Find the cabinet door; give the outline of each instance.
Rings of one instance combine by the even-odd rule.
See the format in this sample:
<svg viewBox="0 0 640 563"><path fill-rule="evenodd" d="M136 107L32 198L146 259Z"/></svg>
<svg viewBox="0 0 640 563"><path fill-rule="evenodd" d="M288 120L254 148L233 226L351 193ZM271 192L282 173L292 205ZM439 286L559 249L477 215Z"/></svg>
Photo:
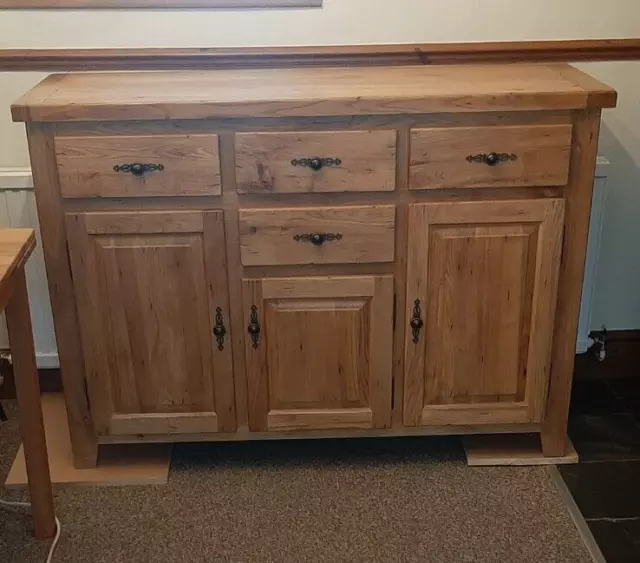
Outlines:
<svg viewBox="0 0 640 563"><path fill-rule="evenodd" d="M78 308L92 417L98 435L113 435L230 432L236 429L225 259L223 212L180 211L154 212L82 213L67 215L69 248ZM221 325L225 328L224 340L219 342L213 332L221 333Z"/></svg>
<svg viewBox="0 0 640 563"><path fill-rule="evenodd" d="M246 347L250 429L254 431L280 431L358 428L382 428L390 425L391 411L393 277L383 276L284 278L244 279L243 284L244 305L247 324Z"/></svg>
<svg viewBox="0 0 640 563"><path fill-rule="evenodd" d="M407 290L407 328L405 350L404 425L533 423L541 421L546 399L558 274L560 261L564 203L558 199L425 203L411 205L409 212L410 245L408 255Z"/></svg>

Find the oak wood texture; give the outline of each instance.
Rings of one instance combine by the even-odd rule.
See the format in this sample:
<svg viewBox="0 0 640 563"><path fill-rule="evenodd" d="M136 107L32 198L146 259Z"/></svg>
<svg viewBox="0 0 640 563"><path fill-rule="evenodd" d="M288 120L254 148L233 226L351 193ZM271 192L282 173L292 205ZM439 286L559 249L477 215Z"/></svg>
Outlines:
<svg viewBox="0 0 640 563"><path fill-rule="evenodd" d="M40 391L36 365L29 304L24 266L26 261L35 247L35 233L29 229L0 230L0 296L2 296L1 308L5 310L14 370L16 391L19 413L19 424L23 447L30 497L35 536L40 539L52 537L56 530L54 505L48 461L46 440L44 430Z"/></svg>
<svg viewBox="0 0 640 563"><path fill-rule="evenodd" d="M82 121L168 119L192 119L222 117L262 117L397 114L448 112L509 111L579 109L593 106L612 107L616 101L616 92L603 84L597 87L593 78L588 89L580 85L580 72L562 64L531 65L423 66L223 70L215 72L94 73L50 75L11 107L14 121Z"/></svg>
<svg viewBox="0 0 640 563"><path fill-rule="evenodd" d="M67 215L70 255L79 312L93 420L97 434L171 433L233 431L236 426L234 407L231 350L228 344L219 350L213 335L214 319L217 307L228 320L228 302L224 258L224 236L222 212L181 211L148 213L83 213Z"/></svg>
<svg viewBox="0 0 640 563"><path fill-rule="evenodd" d="M284 67L309 66L389 65L444 64L598 61L640 60L640 38L493 42L480 42L413 44L261 47L211 48L133 48L89 49L0 49L0 71L49 71L124 70L164 70ZM22 0L3 0L18 3Z"/></svg>
<svg viewBox="0 0 640 563"><path fill-rule="evenodd" d="M249 403L249 426L252 431L275 431L318 430L348 428L384 428L390 425L391 413L393 276L375 276L243 279L244 310L248 325L254 306L260 326L259 341L255 347L250 337L245 338Z"/></svg>
<svg viewBox="0 0 640 563"><path fill-rule="evenodd" d="M221 195L218 137L214 134L197 134L193 135L114 136L56 137L55 143L62 196L67 197L123 197ZM161 165L164 169L147 172L140 177L128 172L114 170L114 166L131 165L136 163Z"/></svg>
<svg viewBox="0 0 640 563"><path fill-rule="evenodd" d="M60 393L46 393L41 397L51 476L53 484L72 485L162 485L167 483L171 458L171 445L167 444L107 445L101 446L99 463L95 468L85 469L76 468L69 431L69 423L67 419L64 396ZM5 488L21 488L27 483L24 450L20 446L5 482Z"/></svg>
<svg viewBox="0 0 640 563"><path fill-rule="evenodd" d="M322 7L322 0L0 0L0 9L132 9L142 9L146 8L163 9L209 9L278 8Z"/></svg>
<svg viewBox="0 0 640 563"><path fill-rule="evenodd" d="M236 180L239 193L243 194L347 192L352 191L391 191L395 189L396 136L395 130L371 130L367 131L355 131L238 133L235 137ZM338 159L342 162L337 166L325 166L318 171L292 163L301 159L312 159L316 157Z"/></svg>
<svg viewBox="0 0 640 563"><path fill-rule="evenodd" d="M16 280L19 276L21 270L34 249L36 244L35 233L30 229L0 229L0 309L4 309L13 294Z"/></svg>
<svg viewBox="0 0 640 563"><path fill-rule="evenodd" d="M414 317L415 300L419 300L419 317L424 324L416 342L408 323L405 347L404 424L409 425L475 423L540 422L544 414L550 361L551 341L562 236L563 201L558 198L537 200L427 203L409 205L409 229L411 233L408 256L406 320Z"/></svg>
<svg viewBox="0 0 640 563"><path fill-rule="evenodd" d="M614 103L616 93L566 64L504 67L416 67L189 73L88 76L87 81L107 81L89 103L90 86L66 77L53 78L35 91L44 103L66 99L72 114L57 113L58 122L28 124L32 146L38 148L36 194L49 242L50 281L61 351L66 348L65 362L71 408L107 420L97 437L93 420L69 422L81 445L142 441L229 440L303 436L390 435L537 431L556 424L546 442L565 445L564 396L554 397L554 385L567 394L571 374L566 362L549 374L557 270L560 259L563 202L592 191L586 174L575 189L576 167L595 158L595 143L577 142L582 120L598 106ZM53 139L194 137L218 135L220 195L172 193L161 196L62 197ZM522 148L554 146L544 171L530 148L511 184L463 187L465 176L441 189L410 190L411 131L428 130L430 135L465 132L470 148L511 135ZM155 385L144 375L126 387L135 393L98 394L91 362L87 362L88 396L84 394L84 356L128 364L108 349L136 334L153 335L163 351L176 344L194 352L174 373L171 400L182 405L182 390L192 382L210 404L168 414L158 409L113 410L114 401L137 396L139 389L153 398ZM340 157L332 148L372 150L385 137L382 158L356 168L361 179L382 178L377 162L387 162L393 190L327 191L294 182L263 192L241 187L241 176L248 168L291 162L288 150L318 150L298 157ZM158 263L131 260L122 277L144 278L142 284L153 296L154 310L127 325L117 321L146 302L125 291L105 293L104 287L121 283L111 264L159 247ZM223 370L206 370L218 353L212 331L211 291L228 299L222 308L227 329ZM408 354L414 285L422 291L423 351L415 359ZM85 329L88 294L96 304L93 322L108 323L98 347ZM153 318L190 294L205 307L183 307L163 325ZM430 143L441 155L448 177L460 173L447 161L452 145ZM261 335L255 349L247 330L255 304ZM341 234L316 246L294 235ZM589 211L582 205L567 213L566 230ZM565 355L573 345L570 333L558 338L556 328L554 355L559 341ZM438 308L451 310L452 329L438 317ZM565 255L587 240L572 234ZM75 296L69 273L69 251L79 292ZM81 226L65 225L63 213L83 220ZM573 128L571 155L559 156ZM560 282L560 288L579 287L578 277ZM125 86L120 92L107 83L115 77ZM162 331L178 327L176 338L162 337ZM236 150L247 140L252 143L242 156ZM83 341L75 307L81 307ZM220 261L208 272L209 255ZM159 374L171 365L157 360ZM332 189L340 184L332 180L320 188ZM209 350L202 347L206 327ZM162 280L165 269L173 283ZM426 378L430 368L439 378ZM225 415L233 430L224 429Z"/></svg>
<svg viewBox="0 0 640 563"><path fill-rule="evenodd" d="M578 455L571 441L567 439L567 451L561 456L553 457L544 455L541 446L539 435L535 434L519 435L515 436L503 434L504 435L493 434L495 435L484 435L464 436L463 443L468 466L530 466L572 464L579 463Z"/></svg>
<svg viewBox="0 0 640 563"><path fill-rule="evenodd" d="M96 467L98 447L87 395L86 374L77 311L76 295L72 279L68 252L66 226L60 190L52 127L28 123L27 133L33 178L36 189L36 201L42 238L42 243L53 315L62 378L71 440L76 468Z"/></svg>
<svg viewBox="0 0 640 563"><path fill-rule="evenodd" d="M531 126L512 126L429 128L411 130L410 172L409 183L411 189L534 186L561 186L567 183L572 133L572 125L535 125ZM514 160L501 161L491 166L483 162L469 161L468 157L493 153L515 156Z"/></svg>
<svg viewBox="0 0 640 563"><path fill-rule="evenodd" d="M588 235L593 183L595 172L600 125L600 110L594 109L578 114L574 124L574 142L571 155L571 171L565 197L566 205L563 243L556 316L553 334L552 368L549 389L549 397L541 434L543 451L546 456L563 456L568 445L566 431L572 382L581 294L580 290L583 277Z"/></svg>
<svg viewBox="0 0 640 563"><path fill-rule="evenodd" d="M239 231L242 263L246 266L271 265L392 262L394 258L395 205L372 205L368 206L348 206L259 209L239 209ZM335 235L335 240L328 240L318 247L305 238L293 238L312 234Z"/></svg>

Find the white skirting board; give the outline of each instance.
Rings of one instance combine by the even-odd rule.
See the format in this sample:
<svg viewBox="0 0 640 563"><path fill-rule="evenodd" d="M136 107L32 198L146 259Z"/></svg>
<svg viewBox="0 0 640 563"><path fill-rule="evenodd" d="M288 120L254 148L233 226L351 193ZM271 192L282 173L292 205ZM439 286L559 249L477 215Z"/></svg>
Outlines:
<svg viewBox="0 0 640 563"><path fill-rule="evenodd" d="M42 254L31 172L29 168L0 168L0 227L30 227L35 229L38 237L38 247L29 261L27 268L28 285L38 367L43 368L52 368L59 367L44 262ZM602 227L606 197L607 170L609 162L605 159L599 156L594 188L591 219L584 280L582 291L582 299L576 352L581 353L587 351L591 311L595 286L595 274L600 246ZM0 350L10 348L3 316L0 322Z"/></svg>
<svg viewBox="0 0 640 563"><path fill-rule="evenodd" d="M0 227L27 227L35 229L38 240L38 246L28 261L26 269L37 362L39 368L54 368L59 367L46 275L41 243L31 172L29 168L0 168ZM3 314L0 320L0 350L8 350L10 345Z"/></svg>

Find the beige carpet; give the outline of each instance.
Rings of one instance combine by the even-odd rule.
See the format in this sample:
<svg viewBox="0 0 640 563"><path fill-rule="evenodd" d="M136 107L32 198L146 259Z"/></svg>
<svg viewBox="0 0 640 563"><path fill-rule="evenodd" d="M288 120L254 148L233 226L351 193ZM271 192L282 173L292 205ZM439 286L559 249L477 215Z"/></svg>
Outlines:
<svg viewBox="0 0 640 563"><path fill-rule="evenodd" d="M412 438L381 440L297 441L185 445L176 447L168 486L148 487L67 488L56 491L56 501L64 532L54 562L98 562L344 563L535 563L587 563L591 560L545 468L466 468L457 438ZM0 563L44 562L46 547L30 537L27 517L0 512ZM0 425L0 477L4 478L18 446L15 405L5 403L11 422Z"/></svg>

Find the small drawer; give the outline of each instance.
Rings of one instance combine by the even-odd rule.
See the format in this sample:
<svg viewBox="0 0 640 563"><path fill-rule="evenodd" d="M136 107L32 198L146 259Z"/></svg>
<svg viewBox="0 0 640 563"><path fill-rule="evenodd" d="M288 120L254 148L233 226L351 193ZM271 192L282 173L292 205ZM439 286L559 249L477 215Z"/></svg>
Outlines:
<svg viewBox="0 0 640 563"><path fill-rule="evenodd" d="M239 221L242 264L246 266L271 265L357 263L390 262L394 260L395 205L372 205L366 206L312 207L269 209L239 209Z"/></svg>
<svg viewBox="0 0 640 563"><path fill-rule="evenodd" d="M375 130L368 131L283 132L271 133L240 133L235 136L236 179L238 193L244 194L263 193L289 193L391 191L395 190L396 164L396 130Z"/></svg>
<svg viewBox="0 0 640 563"><path fill-rule="evenodd" d="M202 134L186 135L176 135L56 137L55 146L62 196L67 197L129 197L152 196L188 196L221 195L218 137L214 134Z"/></svg>
<svg viewBox="0 0 640 563"><path fill-rule="evenodd" d="M572 129L572 125L541 125L537 126L504 126L437 128L414 129L411 133L409 185L413 190L447 188L509 187L518 186L561 186L566 184L568 177Z"/></svg>

